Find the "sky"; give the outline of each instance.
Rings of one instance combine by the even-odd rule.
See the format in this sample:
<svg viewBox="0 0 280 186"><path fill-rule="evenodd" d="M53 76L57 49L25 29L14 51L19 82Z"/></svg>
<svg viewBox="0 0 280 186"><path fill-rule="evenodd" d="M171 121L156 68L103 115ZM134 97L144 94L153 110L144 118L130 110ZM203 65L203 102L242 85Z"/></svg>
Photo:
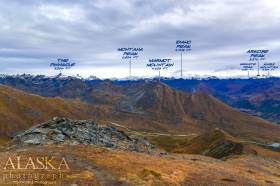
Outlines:
<svg viewBox="0 0 280 186"><path fill-rule="evenodd" d="M207 75L220 76L233 76L246 75L247 73L240 70L239 63L249 61L246 52L250 49L269 49L266 61L280 63L280 57L280 3L276 0L145 0L15 0L0 0L0 62L1 66L0 73L11 74L18 74L23 73L53 75L59 73L50 67L50 63L55 62L57 58L68 58L77 65L71 69L63 71L64 75L96 76L102 78L110 78L114 77L121 78L128 76L128 60L121 60L122 54L116 50L121 47L143 47L144 51L137 59L132 61L132 75L141 77L155 76L159 73L146 67L146 63L152 58L171 58L175 66L161 72L161 76L180 76L180 54L175 51L176 40L192 40L192 51L183 54L183 76ZM271 73L273 75L280 75L279 70ZM251 72L252 76L257 72Z"/></svg>

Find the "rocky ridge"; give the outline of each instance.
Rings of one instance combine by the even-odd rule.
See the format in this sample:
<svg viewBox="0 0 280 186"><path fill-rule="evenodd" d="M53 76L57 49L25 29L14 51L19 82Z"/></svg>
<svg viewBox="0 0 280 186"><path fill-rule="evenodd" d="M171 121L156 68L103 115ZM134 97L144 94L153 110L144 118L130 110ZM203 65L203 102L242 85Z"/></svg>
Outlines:
<svg viewBox="0 0 280 186"><path fill-rule="evenodd" d="M99 125L91 120L73 120L62 118L55 117L53 119L41 124L35 126L15 136L11 143L16 146L39 145L60 144L77 145L81 144L86 145L97 145L104 146L110 148L115 148L127 150L132 151L147 151L153 147L146 139L133 136L129 136L123 132L111 126Z"/></svg>

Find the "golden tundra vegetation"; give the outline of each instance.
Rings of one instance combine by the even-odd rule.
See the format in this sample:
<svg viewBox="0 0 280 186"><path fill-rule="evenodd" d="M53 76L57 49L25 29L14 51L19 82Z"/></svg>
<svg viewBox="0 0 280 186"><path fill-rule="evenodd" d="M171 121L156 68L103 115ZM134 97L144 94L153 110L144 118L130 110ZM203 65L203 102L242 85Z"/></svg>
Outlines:
<svg viewBox="0 0 280 186"><path fill-rule="evenodd" d="M176 90L162 83L144 83L130 88L132 93L125 94L128 90L120 90L121 87L114 85L102 85L101 90L91 92L96 99L107 99L103 103L95 104L82 101L78 98L74 99L63 99L59 97L49 98L31 94L11 88L7 86L0 86L0 134L9 136L56 116L65 117L72 119L93 119L101 123L115 122L136 130L150 132L157 132L183 134L207 132L209 130L219 128L235 136L256 141L265 141L280 140L280 127L262 119L254 117L239 111L210 96L199 93L190 94Z"/></svg>
<svg viewBox="0 0 280 186"><path fill-rule="evenodd" d="M18 156L25 157L49 156L62 157L66 157L70 169L62 172L63 178L50 179L50 181L55 181L55 185L82 185L80 186L89 185L159 185L245 185L280 185L280 173L279 175L280 164L277 160L270 158L264 158L253 155L244 155L234 156L224 161L200 155L182 154L177 154L161 155L157 153L148 154L142 153L114 150L101 147L87 146L82 145L76 146L61 146L47 146L31 147L15 151L11 150L5 152L1 152L1 166L4 166L5 162L9 157L14 159ZM37 172L47 172L44 170L34 170L30 169L28 173ZM0 182L2 184L9 181L8 177L7 180ZM5 174L5 170L1 169L1 174ZM52 170L56 174L60 171ZM47 171L51 173L52 169ZM22 173L22 170L17 171Z"/></svg>
<svg viewBox="0 0 280 186"><path fill-rule="evenodd" d="M4 168L7 158L48 156L65 157L71 169L63 171L63 178L56 177L53 181L57 185L154 185L280 185L280 153L249 142L267 143L280 140L280 127L264 120L245 114L226 105L215 98L201 94L188 94L173 89L162 84L142 88L143 92L138 100L129 100L134 96L115 94L110 104L93 104L85 103L78 99L68 100L57 97L53 98L48 98L30 94L5 86L0 86L0 144L1 148L0 155L1 159L0 166ZM148 153L133 152L88 145L52 145L26 146L18 149L8 146L11 136L32 126L47 120L54 116L67 117L74 119L95 119L101 124L121 124L118 129L133 135L137 135L147 138L156 148ZM133 112L128 112L121 108L116 109L115 102L125 97L126 102L133 103ZM0 180L0 185L9 182L8 178ZM231 143L230 148L222 148L224 143ZM30 173L35 172L47 172L44 170L29 170ZM1 168L1 175L8 173ZM23 171L16 169L14 173ZM98 96L103 97L102 91ZM153 100L149 100L152 96Z"/></svg>

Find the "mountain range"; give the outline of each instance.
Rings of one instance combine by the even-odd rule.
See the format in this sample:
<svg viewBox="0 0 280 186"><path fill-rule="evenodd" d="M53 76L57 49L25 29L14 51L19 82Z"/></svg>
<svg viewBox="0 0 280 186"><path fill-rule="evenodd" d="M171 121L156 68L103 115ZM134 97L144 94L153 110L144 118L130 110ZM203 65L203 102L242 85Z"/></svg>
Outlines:
<svg viewBox="0 0 280 186"><path fill-rule="evenodd" d="M46 184L46 181L55 185L236 185L279 185L280 149L280 126L264 118L277 121L277 103L273 101L278 99L278 79L237 80L199 79L186 80L180 79L163 79L121 80L101 80L96 78L84 79L73 77L54 77L23 75L17 76L0 76L0 166L14 165L6 162L21 159L20 163L30 167L27 171L22 169L13 170L13 174L31 173L44 175L50 173L56 177L49 179L30 179L36 184ZM39 170L30 162L37 157L54 157L53 166L62 158L69 164L70 168L62 171L58 174L57 170ZM10 170L2 169L0 171L1 176L0 185L8 183L24 182L25 180L7 176ZM257 106L247 108L248 104L240 104L239 100L245 100ZM268 100L266 109L259 111L263 104ZM271 84L260 84L264 81Z"/></svg>
<svg viewBox="0 0 280 186"><path fill-rule="evenodd" d="M11 135L34 124L55 116L60 116L69 117L75 119L94 119L102 123L115 122L141 131L156 132L183 133L199 133L204 132L210 129L220 128L232 135L247 139L258 141L279 141L280 127L265 120L240 111L227 105L210 94L202 83L196 86L189 84L187 80L180 80L185 82L178 83L179 80L170 80L160 81L156 80L120 81L101 80L97 79L91 80L86 80L75 78L51 78L43 76L10 76L1 79L1 83L7 86L1 86L0 94L2 102L1 113L1 133ZM193 91L182 91L184 85L187 87L194 87ZM211 82L217 80L206 80ZM171 81L174 83L171 88ZM195 85L197 80L193 80ZM177 89L172 88L177 86ZM6 87L10 86L14 88Z"/></svg>
<svg viewBox="0 0 280 186"><path fill-rule="evenodd" d="M177 80L164 80L164 82L174 88L189 92L201 92L206 94L211 95L219 99L233 107L243 111L251 115L258 116L276 123L280 123L280 79L271 77L272 78L248 79L215 79L195 80L197 79L189 80L185 80L181 79Z"/></svg>
<svg viewBox="0 0 280 186"><path fill-rule="evenodd" d="M172 78L162 78L161 81L173 88L189 93L203 93L214 97L233 107L238 109L251 115L261 117L272 122L280 123L280 78L273 77L269 78L260 78L242 79L238 78L232 79L220 79L213 77L207 78L178 79ZM76 77L68 77L60 75L53 77L49 77L41 75L34 76L26 74L21 75L4 75L0 76L0 83L6 85L35 94L50 97L60 96L66 98L72 98L81 97L88 102L98 101L97 99L93 100L88 95L90 91L101 83L107 82L116 85L126 85L149 81L153 81L153 79L118 80L117 79L109 80L102 80L93 76L86 79L81 78L80 76Z"/></svg>

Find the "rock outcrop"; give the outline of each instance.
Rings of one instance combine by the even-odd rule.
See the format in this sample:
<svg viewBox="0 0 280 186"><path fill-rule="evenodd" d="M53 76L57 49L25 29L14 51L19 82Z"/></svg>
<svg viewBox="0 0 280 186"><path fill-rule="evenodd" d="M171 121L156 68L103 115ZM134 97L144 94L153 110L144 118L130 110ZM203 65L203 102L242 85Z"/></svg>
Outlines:
<svg viewBox="0 0 280 186"><path fill-rule="evenodd" d="M33 127L26 131L15 136L11 143L17 146L36 145L59 144L63 144L76 145L80 144L89 145L98 145L107 147L112 148L116 148L133 151L145 151L150 149L154 147L145 139L143 138L129 136L123 132L118 130L111 126L99 125L93 121L89 120L72 120L64 118L58 118L56 117L51 120Z"/></svg>

